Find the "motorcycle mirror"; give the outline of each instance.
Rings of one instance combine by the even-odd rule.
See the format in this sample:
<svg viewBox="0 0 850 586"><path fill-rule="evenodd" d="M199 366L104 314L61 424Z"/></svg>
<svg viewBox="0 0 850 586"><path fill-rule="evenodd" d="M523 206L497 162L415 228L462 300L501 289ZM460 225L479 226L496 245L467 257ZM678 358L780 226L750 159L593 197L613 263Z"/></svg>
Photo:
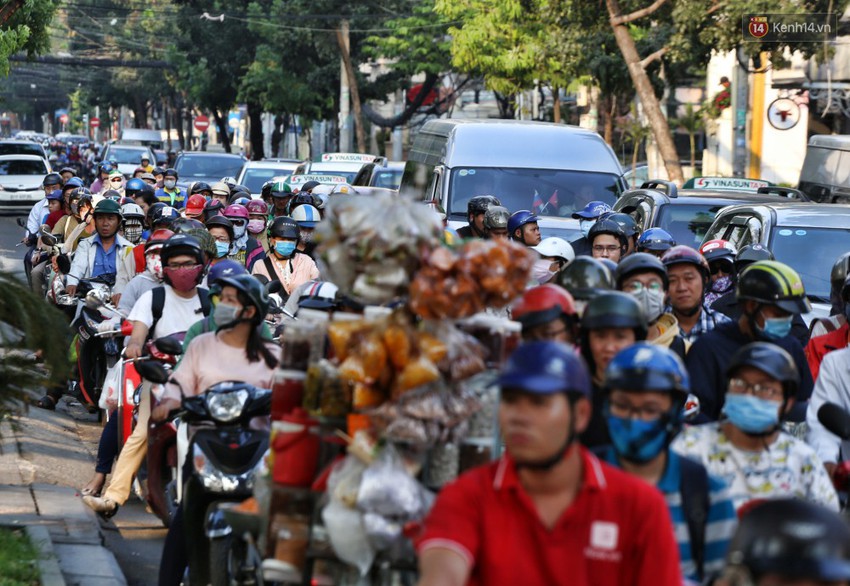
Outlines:
<svg viewBox="0 0 850 586"><path fill-rule="evenodd" d="M40 236L41 236L42 243L46 246L51 247L55 246L59 240L55 236L43 228L42 228Z"/></svg>
<svg viewBox="0 0 850 586"><path fill-rule="evenodd" d="M273 281L269 281L265 286L266 290L268 294L276 294L280 292L283 288L281 283L278 279Z"/></svg>
<svg viewBox="0 0 850 586"><path fill-rule="evenodd" d="M699 399L695 394L688 394L683 410L684 418L685 422L693 422L701 412L701 407Z"/></svg>
<svg viewBox="0 0 850 586"><path fill-rule="evenodd" d="M90 309L98 309L106 304L109 300L107 294L103 291L99 289L92 289L86 294L85 301L85 305Z"/></svg>
<svg viewBox="0 0 850 586"><path fill-rule="evenodd" d="M71 267L71 261L67 254L61 254L56 257L57 266L60 272L64 274L69 274Z"/></svg>
<svg viewBox="0 0 850 586"><path fill-rule="evenodd" d="M178 339L172 336L166 336L157 339L154 343L156 349L165 354L174 355L179 355L183 353L183 345Z"/></svg>
<svg viewBox="0 0 850 586"><path fill-rule="evenodd" d="M16 219L16 222L19 227L25 228L26 226L26 221L22 218L20 217Z"/></svg>
<svg viewBox="0 0 850 586"><path fill-rule="evenodd" d="M831 403L825 403L819 408L817 413L818 421L829 431L843 440L850 440L850 413L838 405Z"/></svg>
<svg viewBox="0 0 850 586"><path fill-rule="evenodd" d="M157 384L165 384L169 378L169 372L163 365L157 362L149 360L137 360L134 365L139 375L143 378Z"/></svg>

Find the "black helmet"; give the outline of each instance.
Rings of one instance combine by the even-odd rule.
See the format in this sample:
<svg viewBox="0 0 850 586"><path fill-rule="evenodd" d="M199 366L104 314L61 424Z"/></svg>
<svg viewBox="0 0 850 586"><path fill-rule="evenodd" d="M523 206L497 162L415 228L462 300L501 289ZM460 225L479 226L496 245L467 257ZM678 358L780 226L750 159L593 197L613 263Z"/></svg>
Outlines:
<svg viewBox="0 0 850 586"><path fill-rule="evenodd" d="M628 245L628 241L624 232L618 223L612 219L607 218L598 220L590 229L587 238L588 242L592 245L593 241L596 236L605 234L614 236L621 243L621 251L625 251Z"/></svg>
<svg viewBox="0 0 850 586"><path fill-rule="evenodd" d="M742 300L752 300L763 304L774 305L785 311L794 314L811 312L811 306L806 296L804 285L799 275L793 269L782 263L775 261L758 261L747 267L739 276L736 289L737 299Z"/></svg>
<svg viewBox="0 0 850 586"><path fill-rule="evenodd" d="M604 291L613 289L613 281L611 273L607 267L597 259L587 256L579 256L560 270L555 279L555 283L570 292L575 299L588 300Z"/></svg>
<svg viewBox="0 0 850 586"><path fill-rule="evenodd" d="M585 335L588 330L608 328L629 328L634 329L637 340L645 340L648 330L648 322L640 304L634 296L618 291L605 291L592 298L586 306L581 322L581 328Z"/></svg>
<svg viewBox="0 0 850 586"><path fill-rule="evenodd" d="M830 279L833 289L838 290L842 287L850 271L850 252L848 252L843 254L837 259L832 268Z"/></svg>
<svg viewBox="0 0 850 586"><path fill-rule="evenodd" d="M69 173L73 176L74 176L78 175L75 169L70 167L65 167L61 169L60 168L59 174Z"/></svg>
<svg viewBox="0 0 850 586"><path fill-rule="evenodd" d="M186 218L182 217L172 221L171 230L175 233L186 233L192 229L204 229L204 224L193 218Z"/></svg>
<svg viewBox="0 0 850 586"><path fill-rule="evenodd" d="M179 176L177 172L174 168L168 168L163 172L164 177L169 177L169 176L174 178L178 180Z"/></svg>
<svg viewBox="0 0 850 586"><path fill-rule="evenodd" d="M153 225L154 217L158 211L167 206L164 202L157 202L151 205L150 205L146 213L147 223L151 226Z"/></svg>
<svg viewBox="0 0 850 586"><path fill-rule="evenodd" d="M647 253L640 252L628 256L621 261L614 272L614 276L617 289L622 290L623 282L631 275L640 273L653 272L660 276L664 284L665 291L669 283L666 268L657 256Z"/></svg>
<svg viewBox="0 0 850 586"><path fill-rule="evenodd" d="M787 498L767 500L754 506L742 516L728 549L726 574L730 576L741 576L745 584L754 584L766 574L774 574L783 579L834 582L850 580L850 530L842 516L819 505L798 499Z"/></svg>
<svg viewBox="0 0 850 586"><path fill-rule="evenodd" d="M251 198L251 193L249 188L244 185L239 184L235 184L231 186L231 194L230 199L232 203L232 200L243 196ZM238 194L242 194L241 196Z"/></svg>
<svg viewBox="0 0 850 586"><path fill-rule="evenodd" d="M795 395L800 383L800 375L795 362L789 353L782 348L774 344L766 342L752 342L742 347L734 354L726 371L727 378L731 378L735 371L743 366L749 366L759 370L782 383L784 396L787 399Z"/></svg>
<svg viewBox="0 0 850 586"><path fill-rule="evenodd" d="M734 263L735 271L740 274L741 271L752 263L765 260L775 260L773 253L761 244L758 243L745 246L739 250L735 257ZM850 257L850 252L847 256Z"/></svg>
<svg viewBox="0 0 850 586"><path fill-rule="evenodd" d="M222 277L217 280L217 285L222 288L226 286L230 286L235 288L251 301L250 302L256 309L256 313L252 321L256 326L264 320L268 311L270 303L268 294L264 286L254 276L247 274L226 277Z"/></svg>
<svg viewBox="0 0 850 586"><path fill-rule="evenodd" d="M180 217L179 211L166 204L155 208L152 206L149 210L151 227L157 226L155 224L166 223L170 227L172 223Z"/></svg>
<svg viewBox="0 0 850 586"><path fill-rule="evenodd" d="M499 199L491 195L479 195L471 198L468 203L467 210L468 216L486 213L488 209L493 206L500 206L502 205Z"/></svg>
<svg viewBox="0 0 850 586"><path fill-rule="evenodd" d="M202 264L205 262L203 250L198 240L191 236L184 234L175 234L166 241L163 246L160 254L163 266L167 265L168 261L173 257L183 255L188 255L194 257L198 264Z"/></svg>
<svg viewBox="0 0 850 586"><path fill-rule="evenodd" d="M153 168L152 174L156 176L157 175L164 175L165 171L165 169L161 167L158 166Z"/></svg>
<svg viewBox="0 0 850 586"><path fill-rule="evenodd" d="M270 180L265 182L262 186L260 194L262 199L271 198L271 189L275 182Z"/></svg>
<svg viewBox="0 0 850 586"><path fill-rule="evenodd" d="M205 191L211 194L212 192L211 186L207 183L200 181L193 183L189 195L199 194Z"/></svg>
<svg viewBox="0 0 850 586"><path fill-rule="evenodd" d="M282 216L274 219L274 220L268 229L268 238L274 238L293 239L297 240L299 238L300 232L296 222L292 219L288 217Z"/></svg>
<svg viewBox="0 0 850 586"><path fill-rule="evenodd" d="M45 187L49 185L63 185L63 180L61 176L57 173L49 173L44 177L43 181L42 186Z"/></svg>
<svg viewBox="0 0 850 586"><path fill-rule="evenodd" d="M206 202L204 209L204 216L209 219L215 216L223 213L225 206L219 199L213 198Z"/></svg>
<svg viewBox="0 0 850 586"><path fill-rule="evenodd" d="M507 230L508 226L508 222L511 215L509 210L503 206L493 205L485 212L484 225L485 229L489 230L498 229L503 229Z"/></svg>
<svg viewBox="0 0 850 586"><path fill-rule="evenodd" d="M217 214L208 219L205 224L208 231L211 227L222 227L228 232L231 242L235 239L235 234L233 225L231 221L223 215Z"/></svg>
<svg viewBox="0 0 850 586"><path fill-rule="evenodd" d="M617 223L627 238L635 237L639 235L640 231L633 217L628 214L620 212L609 212L602 215L599 219L602 220L611 220Z"/></svg>

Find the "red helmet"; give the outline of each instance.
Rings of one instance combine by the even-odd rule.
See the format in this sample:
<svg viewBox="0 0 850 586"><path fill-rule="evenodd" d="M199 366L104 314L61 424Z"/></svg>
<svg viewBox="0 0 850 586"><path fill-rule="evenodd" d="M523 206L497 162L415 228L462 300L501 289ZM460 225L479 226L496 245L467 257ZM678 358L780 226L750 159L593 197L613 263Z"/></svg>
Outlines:
<svg viewBox="0 0 850 586"><path fill-rule="evenodd" d="M261 199L255 199L246 203L245 207L249 214L263 215L267 215L269 212L268 205Z"/></svg>
<svg viewBox="0 0 850 586"><path fill-rule="evenodd" d="M661 259L663 265L668 269L668 274L671 266L678 264L690 264L696 266L703 275L705 283L710 279L710 269L707 261L701 254L694 249L685 245L677 245L665 252Z"/></svg>
<svg viewBox="0 0 850 586"><path fill-rule="evenodd" d="M557 285L545 284L528 289L519 300L515 302L511 310L512 318L521 323L524 329L535 327L550 322L558 317L565 316L572 317L576 316L576 312L574 300L570 293Z"/></svg>
<svg viewBox="0 0 850 586"><path fill-rule="evenodd" d="M190 217L197 217L203 214L205 206L207 202L206 198L202 195L198 194L194 194L189 197L186 204L186 215Z"/></svg>
<svg viewBox="0 0 850 586"><path fill-rule="evenodd" d="M231 204L224 209L223 214L226 218L231 219L243 219L248 222L249 218L249 213L245 206L238 204Z"/></svg>
<svg viewBox="0 0 850 586"><path fill-rule="evenodd" d="M147 252L151 247L164 244L170 237L174 235L173 231L166 229L158 229L153 232L145 244L145 251Z"/></svg>
<svg viewBox="0 0 850 586"><path fill-rule="evenodd" d="M730 262L734 262L737 252L736 248L729 241L721 239L715 239L704 243L700 248L700 252L708 263L718 260L727 260Z"/></svg>

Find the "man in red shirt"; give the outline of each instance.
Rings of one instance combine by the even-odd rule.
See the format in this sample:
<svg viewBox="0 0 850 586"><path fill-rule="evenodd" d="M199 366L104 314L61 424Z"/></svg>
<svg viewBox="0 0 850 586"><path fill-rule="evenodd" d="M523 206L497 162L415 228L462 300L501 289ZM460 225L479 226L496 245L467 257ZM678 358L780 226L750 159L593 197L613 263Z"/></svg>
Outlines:
<svg viewBox="0 0 850 586"><path fill-rule="evenodd" d="M517 585L681 586L679 556L668 511L660 492L650 485L604 463L580 446L576 438L587 426L590 416L590 380L586 367L570 347L560 343L544 341L522 344L509 360L498 380L502 390L499 419L507 453L494 463L471 470L441 492L425 524L425 532L417 544L420 566L420 586Z"/></svg>
<svg viewBox="0 0 850 586"><path fill-rule="evenodd" d="M850 326L846 320L840 327L824 334L812 337L805 348L805 355L814 380L818 377L820 365L825 355L835 350L846 348L850 339ZM840 297L843 304L845 317L850 314L850 277L847 277L840 291Z"/></svg>

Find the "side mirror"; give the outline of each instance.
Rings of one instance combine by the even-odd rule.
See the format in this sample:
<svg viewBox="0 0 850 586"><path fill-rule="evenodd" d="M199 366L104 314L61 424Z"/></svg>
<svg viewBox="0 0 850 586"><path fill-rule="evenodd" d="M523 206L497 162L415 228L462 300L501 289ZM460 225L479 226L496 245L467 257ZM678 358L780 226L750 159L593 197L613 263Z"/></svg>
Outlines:
<svg viewBox="0 0 850 586"><path fill-rule="evenodd" d="M135 368L141 377L154 383L161 384L168 382L169 376L168 370L161 364L157 362L148 360L137 360L135 363Z"/></svg>
<svg viewBox="0 0 850 586"><path fill-rule="evenodd" d="M40 235L42 242L45 246L52 247L54 246L59 242L56 236L52 234L43 226L40 231Z"/></svg>
<svg viewBox="0 0 850 586"><path fill-rule="evenodd" d="M57 265L60 272L64 274L69 274L71 267L71 261L67 254L61 254L56 257Z"/></svg>
<svg viewBox="0 0 850 586"><path fill-rule="evenodd" d="M26 221L24 218L18 217L16 220L17 225L20 227L25 228L26 226Z"/></svg>
<svg viewBox="0 0 850 586"><path fill-rule="evenodd" d="M282 283L278 280L273 280L265 284L266 292L270 295L279 293L283 288Z"/></svg>
<svg viewBox="0 0 850 586"><path fill-rule="evenodd" d="M181 341L172 336L165 336L167 337L162 337L155 340L154 345L159 352L170 355L179 355L183 353L183 346Z"/></svg>
<svg viewBox="0 0 850 586"><path fill-rule="evenodd" d="M817 413L818 421L829 431L843 440L850 440L850 414L840 406L832 403L825 403L819 408Z"/></svg>
<svg viewBox="0 0 850 586"><path fill-rule="evenodd" d="M90 309L97 309L103 306L110 301L109 294L104 290L96 288L91 290L86 294L85 301L85 305Z"/></svg>

